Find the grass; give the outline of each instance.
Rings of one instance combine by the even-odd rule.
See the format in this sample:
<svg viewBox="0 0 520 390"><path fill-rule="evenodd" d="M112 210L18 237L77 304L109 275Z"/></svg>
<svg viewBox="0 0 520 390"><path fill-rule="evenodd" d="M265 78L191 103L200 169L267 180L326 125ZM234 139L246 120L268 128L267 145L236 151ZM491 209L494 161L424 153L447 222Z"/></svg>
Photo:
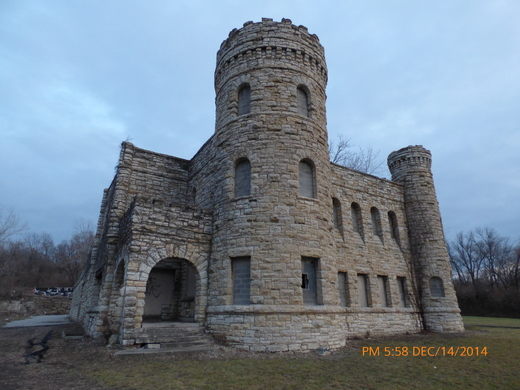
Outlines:
<svg viewBox="0 0 520 390"><path fill-rule="evenodd" d="M471 327L480 325L485 326L502 326L507 327L520 328L520 318L511 318L489 317L465 316L463 316L465 327Z"/></svg>
<svg viewBox="0 0 520 390"><path fill-rule="evenodd" d="M313 353L294 355L257 354L242 358L214 359L178 359L174 357L147 356L116 358L104 363L91 365L81 374L89 376L101 385L114 388L167 390L178 389L342 389L356 388L369 389L463 389L473 388L484 389L520 389L520 378L518 372L520 357L520 329L500 328L500 326L520 326L520 319L464 317L467 331L464 335L424 335L362 340L355 341L349 348L326 356L319 356ZM414 346L460 346L487 347L488 356L456 357L407 357L363 356L361 352L363 346L379 347L382 355L385 347L408 347L411 352ZM478 325L492 325L497 327L483 327Z"/></svg>

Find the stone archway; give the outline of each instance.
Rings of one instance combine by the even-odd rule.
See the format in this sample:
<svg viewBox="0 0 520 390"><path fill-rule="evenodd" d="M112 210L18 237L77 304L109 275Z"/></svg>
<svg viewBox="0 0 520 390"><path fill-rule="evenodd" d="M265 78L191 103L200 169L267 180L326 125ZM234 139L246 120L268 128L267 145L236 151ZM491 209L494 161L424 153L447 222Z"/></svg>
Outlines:
<svg viewBox="0 0 520 390"><path fill-rule="evenodd" d="M185 259L179 258L166 258L155 264L149 273L146 285L144 305L142 319L143 323L171 321L190 322L194 322L196 316L197 308L200 303L200 287L201 289L200 277L196 267L192 263Z"/></svg>
<svg viewBox="0 0 520 390"><path fill-rule="evenodd" d="M159 263L164 260L171 259L186 261L193 265L197 269L195 281L194 321L202 325L205 320L207 301L207 285L208 281L207 268L207 252L189 244L183 245L176 245L171 244L160 247L152 248L138 253L134 252L130 254L129 261L127 265L125 298L122 322L122 331L121 344L126 345L132 345L143 331L143 317L146 298L146 289L151 271ZM163 321L162 325L167 325Z"/></svg>

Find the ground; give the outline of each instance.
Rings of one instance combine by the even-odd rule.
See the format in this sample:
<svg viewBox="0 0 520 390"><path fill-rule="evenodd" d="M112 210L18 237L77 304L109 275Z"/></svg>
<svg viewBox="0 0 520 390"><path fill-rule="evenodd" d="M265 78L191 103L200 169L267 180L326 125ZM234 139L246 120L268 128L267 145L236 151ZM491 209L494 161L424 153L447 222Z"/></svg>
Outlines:
<svg viewBox="0 0 520 390"><path fill-rule="evenodd" d="M30 328L0 328L0 390L24 389L53 390L70 389L87 390L122 389L152 389L156 390L185 389L342 389L354 388L375 389L464 389L471 388L519 389L518 363L520 356L520 319L465 317L466 333L457 335L436 335L432 334L352 340L346 348L329 354L310 353L284 354L252 354L221 348L214 352L201 354L113 356L114 350L87 340L65 340L60 337L62 331L73 334L77 329L76 325ZM22 357L26 341L30 338L43 336L49 329L53 329L56 337L51 340L48 355L42 363L25 365ZM422 357L410 355L423 353L417 347L434 347L428 352L448 355L450 346L466 346L479 347L480 356L464 356ZM363 347L372 347L371 352L381 356L362 355ZM464 352L476 354L476 349L462 349L450 351L459 354ZM403 357L395 356L406 351L409 356Z"/></svg>

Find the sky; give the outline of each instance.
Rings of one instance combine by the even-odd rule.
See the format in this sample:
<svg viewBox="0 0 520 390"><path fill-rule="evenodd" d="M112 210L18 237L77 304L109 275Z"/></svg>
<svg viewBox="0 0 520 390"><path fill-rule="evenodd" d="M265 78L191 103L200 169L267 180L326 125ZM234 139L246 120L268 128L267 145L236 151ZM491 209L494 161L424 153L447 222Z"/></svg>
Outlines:
<svg viewBox="0 0 520 390"><path fill-rule="evenodd" d="M13 210L26 225L29 232L49 232L56 242L69 238L79 224L96 224L103 190L110 184L117 162L121 142L128 139L138 147L190 159L214 131L215 116L213 78L217 49L231 30L250 20L257 22L264 16L278 21L285 17L317 34L325 50L328 67L327 108L329 138L347 137L355 147L372 147L384 162L389 153L407 145L425 145L433 154L433 172L447 239L452 239L458 232L486 226L514 240L520 239L520 6L519 0L444 0L423 2L391 0L353 1L210 1L54 0L50 1L0 0L0 210ZM385 163L381 176L390 177Z"/></svg>

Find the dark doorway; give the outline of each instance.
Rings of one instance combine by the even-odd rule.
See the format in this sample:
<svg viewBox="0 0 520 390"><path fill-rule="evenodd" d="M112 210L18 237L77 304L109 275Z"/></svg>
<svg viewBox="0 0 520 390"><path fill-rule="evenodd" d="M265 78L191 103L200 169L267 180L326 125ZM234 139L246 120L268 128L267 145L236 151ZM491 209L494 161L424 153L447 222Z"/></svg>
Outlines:
<svg viewBox="0 0 520 390"><path fill-rule="evenodd" d="M143 317L143 322L178 321L189 322L194 321L196 298L196 290L198 275L197 271L193 264L184 259L179 259L173 258L160 261L151 271L147 283L145 297L145 303Z"/></svg>

